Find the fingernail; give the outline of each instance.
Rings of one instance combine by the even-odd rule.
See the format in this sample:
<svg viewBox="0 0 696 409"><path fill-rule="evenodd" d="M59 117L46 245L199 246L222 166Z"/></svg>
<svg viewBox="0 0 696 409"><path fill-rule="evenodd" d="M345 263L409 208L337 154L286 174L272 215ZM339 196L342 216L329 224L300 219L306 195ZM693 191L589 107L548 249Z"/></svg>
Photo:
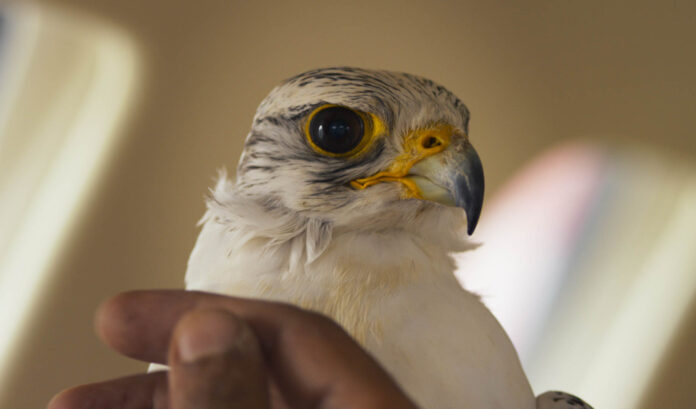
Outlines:
<svg viewBox="0 0 696 409"><path fill-rule="evenodd" d="M211 328L219 327L221 323L210 323L198 322L197 325L192 325L178 337L178 350L180 359L184 362L191 363L209 357L222 355L236 347L237 340L235 335L236 331L211 331ZM205 319L201 321L209 321Z"/></svg>

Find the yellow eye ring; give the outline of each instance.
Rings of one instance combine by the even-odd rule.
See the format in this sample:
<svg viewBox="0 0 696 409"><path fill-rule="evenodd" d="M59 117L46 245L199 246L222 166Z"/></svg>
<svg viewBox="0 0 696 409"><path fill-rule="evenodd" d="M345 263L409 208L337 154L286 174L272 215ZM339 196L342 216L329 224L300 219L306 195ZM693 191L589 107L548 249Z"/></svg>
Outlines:
<svg viewBox="0 0 696 409"><path fill-rule="evenodd" d="M374 140L375 136L384 132L385 128L382 122L374 115L336 104L325 104L312 111L308 116L304 126L305 137L308 143L314 150L322 155L339 158L355 157L360 155L366 151Z"/></svg>

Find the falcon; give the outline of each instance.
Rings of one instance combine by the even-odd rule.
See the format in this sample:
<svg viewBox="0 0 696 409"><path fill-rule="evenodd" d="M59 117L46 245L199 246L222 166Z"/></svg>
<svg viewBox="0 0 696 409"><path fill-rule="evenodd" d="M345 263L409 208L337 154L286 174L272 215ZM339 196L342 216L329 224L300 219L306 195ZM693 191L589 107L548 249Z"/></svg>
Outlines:
<svg viewBox="0 0 696 409"><path fill-rule="evenodd" d="M465 407L481 409L581 408L584 403L575 397L554 392L535 398L509 337L477 296L463 289L454 276L455 264L451 254L476 248L466 237L476 228L483 202L484 180L481 162L468 137L470 111L454 94L430 80L410 74L342 67L318 69L292 77L274 89L259 105L233 180L223 172L209 196L200 234L189 260L186 276L187 289L286 302L327 315L340 324L385 367L403 389L423 408L452 409Z"/></svg>

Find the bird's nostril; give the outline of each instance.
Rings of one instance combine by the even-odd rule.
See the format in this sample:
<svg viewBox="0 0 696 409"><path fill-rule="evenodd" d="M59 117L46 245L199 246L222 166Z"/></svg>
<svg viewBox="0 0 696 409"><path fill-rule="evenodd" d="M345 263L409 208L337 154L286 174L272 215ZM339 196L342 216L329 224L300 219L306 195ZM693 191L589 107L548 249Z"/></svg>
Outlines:
<svg viewBox="0 0 696 409"><path fill-rule="evenodd" d="M425 149L431 149L442 145L442 142L437 137L430 135L422 139L422 147Z"/></svg>

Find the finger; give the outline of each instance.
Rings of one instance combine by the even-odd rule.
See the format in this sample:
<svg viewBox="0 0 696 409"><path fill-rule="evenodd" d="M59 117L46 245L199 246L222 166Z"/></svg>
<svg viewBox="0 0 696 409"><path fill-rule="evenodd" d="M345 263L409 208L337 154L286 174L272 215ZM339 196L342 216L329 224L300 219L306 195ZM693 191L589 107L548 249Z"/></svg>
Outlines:
<svg viewBox="0 0 696 409"><path fill-rule="evenodd" d="M84 385L68 389L55 396L48 405L47 409L86 409L90 408L111 409L166 409L167 384L166 373L161 373L143 374L97 383Z"/></svg>
<svg viewBox="0 0 696 409"><path fill-rule="evenodd" d="M283 304L186 291L141 291L122 294L105 303L98 316L97 327L105 342L126 355L146 361L165 362L166 358L162 352L167 350L173 328L182 316L195 309L209 308L226 310L236 315L250 326L259 340L272 376L291 406L313 405L326 399L349 399L351 406L374 407L407 407L410 402L380 366L353 341L340 327L325 317Z"/></svg>
<svg viewBox="0 0 696 409"><path fill-rule="evenodd" d="M233 408L256 409L265 409L269 408L268 383L262 353L255 335L247 325L234 315L224 310L196 310L185 315L176 326L169 351L170 374L169 372L170 392L169 400L172 409L226 409Z"/></svg>
<svg viewBox="0 0 696 409"><path fill-rule="evenodd" d="M271 333L278 329L278 321L285 320L296 313L297 309L285 304L230 297L201 292L172 290L159 290L157 291L135 291L120 294L104 302L97 313L95 326L99 336L108 345L127 356L148 362L166 363L169 341L176 323L188 312L198 309L223 309L234 313L249 324L257 334L264 334L260 338L261 343L275 336Z"/></svg>

